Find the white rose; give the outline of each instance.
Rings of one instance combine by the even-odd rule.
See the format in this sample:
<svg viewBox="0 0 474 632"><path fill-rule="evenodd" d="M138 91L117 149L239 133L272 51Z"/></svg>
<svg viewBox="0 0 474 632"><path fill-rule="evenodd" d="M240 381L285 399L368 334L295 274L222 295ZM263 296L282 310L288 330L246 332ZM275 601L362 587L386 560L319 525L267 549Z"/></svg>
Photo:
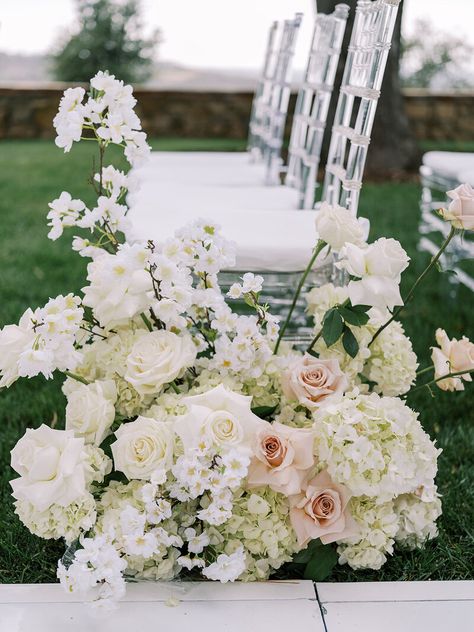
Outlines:
<svg viewBox="0 0 474 632"><path fill-rule="evenodd" d="M206 392L195 396L184 397L180 402L188 407L188 413L177 418L175 424L175 432L181 438L185 450L195 447L201 438L205 437L215 445L223 447L237 447L250 448L256 441L257 433L265 426L265 422L251 412L251 398L231 391L222 385L220 385Z"/></svg>
<svg viewBox="0 0 474 632"><path fill-rule="evenodd" d="M18 363L21 353L32 346L35 338L35 334L32 328L31 318L33 317L33 312L29 308L21 318L18 325L6 325L0 332L0 372L1 376L0 383L0 387L8 387L19 378Z"/></svg>
<svg viewBox="0 0 474 632"><path fill-rule="evenodd" d="M74 432L75 436L83 436L86 443L100 445L107 435L110 427L113 423L115 418L115 409L114 405L117 398L117 391L114 380L97 381L87 385L72 380L67 380L64 385L63 390L68 400L66 408L66 429Z"/></svg>
<svg viewBox="0 0 474 632"><path fill-rule="evenodd" d="M444 219L450 221L453 227L466 230L474 230L474 190L470 184L462 184L455 189L447 192L447 196L452 199L448 209L441 209L440 213Z"/></svg>
<svg viewBox="0 0 474 632"><path fill-rule="evenodd" d="M364 243L366 236L363 224L347 209L338 205L332 206L326 202L323 202L318 213L315 220L318 237L330 245L332 249L338 252L347 242L358 245L362 245Z"/></svg>
<svg viewBox="0 0 474 632"><path fill-rule="evenodd" d="M85 469L87 465L83 438L75 438L72 431L55 430L43 424L39 429L28 429L25 434L18 442L11 452L11 466L21 477L11 481L14 499L28 501L39 511L44 511L54 504L66 507L85 494L86 488Z"/></svg>
<svg viewBox="0 0 474 632"><path fill-rule="evenodd" d="M155 471L168 471L172 464L174 440L171 427L168 423L145 417L139 417L133 422L123 424L115 433L117 439L111 446L115 466L115 470L121 471L130 479L149 480Z"/></svg>
<svg viewBox="0 0 474 632"><path fill-rule="evenodd" d="M382 310L387 308L391 310L397 305L403 304L399 289L401 274L408 266L409 258L399 242L393 239L380 238L369 246L363 248L347 243L340 253L342 260L337 266L348 271L350 275L361 278L358 280L351 280L348 285L348 294L353 305L361 304L375 307Z"/></svg>
<svg viewBox="0 0 474 632"><path fill-rule="evenodd" d="M127 360L127 371L124 377L135 389L139 393L143 395L158 393L164 385L169 384L182 375L184 371L194 363L196 356L196 348L189 335L180 336L168 331L156 331L152 332L144 332L133 346Z"/></svg>

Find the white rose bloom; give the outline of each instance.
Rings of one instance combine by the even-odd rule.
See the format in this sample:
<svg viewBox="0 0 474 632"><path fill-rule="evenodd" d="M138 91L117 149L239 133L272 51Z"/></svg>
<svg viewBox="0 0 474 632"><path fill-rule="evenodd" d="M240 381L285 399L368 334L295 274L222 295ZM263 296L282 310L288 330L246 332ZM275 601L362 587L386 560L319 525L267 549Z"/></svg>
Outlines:
<svg viewBox="0 0 474 632"><path fill-rule="evenodd" d="M333 206L324 201L320 207L315 220L318 237L331 246L331 248L337 252L347 243L355 244L359 246L363 244L367 236L363 223L354 216L352 212L345 208L337 205Z"/></svg>
<svg viewBox="0 0 474 632"><path fill-rule="evenodd" d="M186 334L179 336L171 332L162 330L163 331L143 332L133 346L127 360L127 370L124 377L135 389L139 393L143 395L158 393L164 385L169 384L182 375L185 369L193 365L196 357L196 348L190 336Z"/></svg>
<svg viewBox="0 0 474 632"><path fill-rule="evenodd" d="M18 325L7 325L0 330L0 372L1 376L0 383L0 387L8 387L19 378L19 368L18 364L20 356L26 349L31 348L36 337L31 320L34 315L31 309L28 309L21 318Z"/></svg>
<svg viewBox="0 0 474 632"><path fill-rule="evenodd" d="M67 397L68 401L66 408L66 429L74 432L75 436L82 436L86 443L100 445L107 435L110 427L115 419L115 409L114 404L117 398L117 390L113 380L97 381L87 385L68 379L63 386L63 391Z"/></svg>
<svg viewBox="0 0 474 632"><path fill-rule="evenodd" d="M360 280L350 281L348 285L348 294L353 305L361 304L368 305L384 310L387 308L391 310L397 305L403 305L399 289L401 274L408 266L409 258L399 242L393 239L380 238L369 246L362 248L348 242L340 252L342 260L337 266L348 271L350 275L361 278Z"/></svg>
<svg viewBox="0 0 474 632"><path fill-rule="evenodd" d="M188 413L176 418L175 427L175 432L182 440L185 450L195 447L203 436L209 439L213 444L226 448L236 447L249 448L255 443L257 432L265 427L265 422L251 412L251 398L231 391L220 385L200 395L185 397L180 402L188 407Z"/></svg>
<svg viewBox="0 0 474 632"><path fill-rule="evenodd" d="M73 502L86 493L86 484L85 469L87 465L83 439L74 437L73 432L69 431L55 430L43 424L39 429L27 429L26 433L18 442L11 452L11 466L21 476L11 482L14 498L21 501L26 500L38 511L43 511L54 504L65 507Z"/></svg>
<svg viewBox="0 0 474 632"><path fill-rule="evenodd" d="M138 417L134 422L123 424L115 433L117 439L111 446L114 461L115 469L122 472L130 479L149 480L154 472L158 470L163 471L169 470L172 464L174 439L171 427L168 423L145 417Z"/></svg>

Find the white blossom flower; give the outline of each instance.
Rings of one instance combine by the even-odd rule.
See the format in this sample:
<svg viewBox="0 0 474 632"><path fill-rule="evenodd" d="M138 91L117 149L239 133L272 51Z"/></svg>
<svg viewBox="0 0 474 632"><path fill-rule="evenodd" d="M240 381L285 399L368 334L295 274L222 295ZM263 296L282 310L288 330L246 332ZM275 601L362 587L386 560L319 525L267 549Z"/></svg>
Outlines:
<svg viewBox="0 0 474 632"><path fill-rule="evenodd" d="M63 191L59 197L48 204L50 210L47 215L47 219L50 220L48 224L51 228L48 234L48 238L52 240L56 240L63 234L63 228L78 225L83 213L86 209L84 202L78 199L72 199L70 193Z"/></svg>
<svg viewBox="0 0 474 632"><path fill-rule="evenodd" d="M230 581L234 581L246 570L246 564L244 550L242 546L230 555L224 554L219 555L216 561L203 569L202 574L209 579L219 581L223 583Z"/></svg>

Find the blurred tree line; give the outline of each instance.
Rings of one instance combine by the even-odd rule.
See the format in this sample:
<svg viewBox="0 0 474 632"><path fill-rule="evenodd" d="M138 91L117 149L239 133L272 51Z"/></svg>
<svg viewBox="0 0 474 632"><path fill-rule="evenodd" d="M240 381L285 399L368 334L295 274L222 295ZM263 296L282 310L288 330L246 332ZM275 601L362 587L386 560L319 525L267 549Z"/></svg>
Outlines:
<svg viewBox="0 0 474 632"><path fill-rule="evenodd" d="M112 74L127 82L142 82L149 78L152 70L154 52L159 41L159 31L155 30L148 38L143 35L143 26L139 0L127 0L120 2L112 0L76 0L77 20L77 28L62 40L52 58L54 75L56 79L73 82L87 82L99 69L106 69Z"/></svg>

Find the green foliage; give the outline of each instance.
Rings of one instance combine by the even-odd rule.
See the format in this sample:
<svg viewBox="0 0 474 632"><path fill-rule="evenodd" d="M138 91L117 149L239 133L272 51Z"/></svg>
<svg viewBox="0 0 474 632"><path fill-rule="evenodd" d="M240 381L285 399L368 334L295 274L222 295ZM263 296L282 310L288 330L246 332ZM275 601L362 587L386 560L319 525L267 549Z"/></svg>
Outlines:
<svg viewBox="0 0 474 632"><path fill-rule="evenodd" d="M86 177L76 175L86 173L96 149L92 143L78 144L66 156L49 141L2 141L0 145L0 215L3 221L0 236L0 326L16 321L28 306L34 308L60 293L79 292L84 283L87 261L70 250L71 232L55 242L48 241L46 222L47 204L65 190L91 204L93 200ZM328 579L334 581L458 580L473 579L474 541L471 530L474 519L474 389L467 387L463 393L448 393L437 391L434 399L425 388L408 398L408 405L419 411L424 428L443 450L439 460L438 482L444 513L439 522L440 536L421 551L399 551L378 571L352 571L348 566L335 566ZM41 378L21 380L10 389L0 391L0 493L1 515L0 544L0 582L56 582L56 565L64 550L63 542L42 540L28 532L15 515L8 481L15 476L9 466L11 449L28 427L37 427L43 422L63 427L65 399L60 389L61 379L47 381ZM453 337L467 336L474 340L474 321L472 317L473 294L462 286L452 286L447 276L433 271L408 307L403 324L412 341L422 367L427 366L436 328L441 326ZM361 214L371 220L371 240L386 235L400 240L413 261L402 279L402 293L407 291L429 260L429 255L417 251L420 189L417 183L366 183L361 194ZM237 142L224 139L163 139L151 142L156 150L220 150L244 149ZM279 578L303 576L305 565L301 563L280 569ZM390 212L381 212L389 204Z"/></svg>
<svg viewBox="0 0 474 632"><path fill-rule="evenodd" d="M457 35L441 31L435 27L429 19L421 19L416 22L413 34L408 37L402 39L401 77L403 86L421 88L455 88L460 89L470 87L474 84L474 78L470 69L471 60L474 49L464 38Z"/></svg>
<svg viewBox="0 0 474 632"><path fill-rule="evenodd" d="M322 332L322 336L328 348L331 346L339 339L343 332L344 328L344 322L337 308L335 307L327 311L324 317Z"/></svg>
<svg viewBox="0 0 474 632"><path fill-rule="evenodd" d="M353 358L355 358L359 350L359 345L351 329L346 325L344 326L343 341L343 346L346 352Z"/></svg>
<svg viewBox="0 0 474 632"><path fill-rule="evenodd" d="M154 53L158 40L158 30L146 39L142 34L139 0L127 0L121 3L114 0L76 0L78 17L78 29L69 35L52 57L54 77L62 81L86 82L100 70L105 70L127 83L145 81L150 75Z"/></svg>

